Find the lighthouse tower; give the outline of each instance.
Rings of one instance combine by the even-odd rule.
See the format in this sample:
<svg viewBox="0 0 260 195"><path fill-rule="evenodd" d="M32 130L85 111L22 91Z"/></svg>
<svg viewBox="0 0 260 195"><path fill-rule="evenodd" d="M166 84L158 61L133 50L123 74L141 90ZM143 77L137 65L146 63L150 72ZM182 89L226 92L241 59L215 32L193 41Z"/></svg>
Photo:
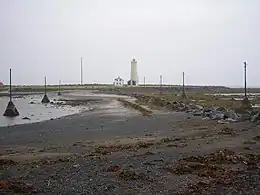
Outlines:
<svg viewBox="0 0 260 195"><path fill-rule="evenodd" d="M128 85L132 85L130 86L136 85L138 84L138 80L137 69L137 62L134 58L131 62L131 71L130 80L128 81Z"/></svg>

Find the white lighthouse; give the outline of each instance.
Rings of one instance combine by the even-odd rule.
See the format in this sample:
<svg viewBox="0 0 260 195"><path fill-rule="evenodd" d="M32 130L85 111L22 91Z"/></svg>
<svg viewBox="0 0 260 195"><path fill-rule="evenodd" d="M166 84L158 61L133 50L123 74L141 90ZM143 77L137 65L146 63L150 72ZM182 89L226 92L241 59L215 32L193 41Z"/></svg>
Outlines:
<svg viewBox="0 0 260 195"><path fill-rule="evenodd" d="M128 85L137 85L138 83L137 67L137 62L134 58L131 62L131 71L130 80L128 81Z"/></svg>

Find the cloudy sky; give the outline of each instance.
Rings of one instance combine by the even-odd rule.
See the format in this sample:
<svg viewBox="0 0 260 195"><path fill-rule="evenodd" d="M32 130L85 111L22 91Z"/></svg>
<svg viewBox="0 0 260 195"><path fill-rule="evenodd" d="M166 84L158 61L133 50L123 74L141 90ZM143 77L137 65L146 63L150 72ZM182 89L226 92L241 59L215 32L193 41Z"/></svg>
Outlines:
<svg viewBox="0 0 260 195"><path fill-rule="evenodd" d="M114 77L120 76L127 80L130 76L130 62L132 58L136 58L138 62L138 73L141 84L145 75L147 83L159 83L159 74L162 74L164 83L175 84L180 84L182 72L186 73L187 84L239 86L243 85L243 62L248 61L248 85L253 86L260 86L260 0L141 0L0 0L0 81L8 82L8 69L13 68L14 84L41 84L46 74L49 84L56 84L60 78L65 83L80 83L80 57L84 57L84 83L112 83Z"/></svg>

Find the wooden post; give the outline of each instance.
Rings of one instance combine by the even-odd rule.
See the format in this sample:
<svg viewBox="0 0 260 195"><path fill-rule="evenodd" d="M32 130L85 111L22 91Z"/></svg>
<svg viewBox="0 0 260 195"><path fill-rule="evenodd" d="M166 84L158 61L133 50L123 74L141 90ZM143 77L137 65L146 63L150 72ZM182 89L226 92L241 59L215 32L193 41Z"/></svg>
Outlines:
<svg viewBox="0 0 260 195"><path fill-rule="evenodd" d="M83 58L81 56L81 85L83 85Z"/></svg>
<svg viewBox="0 0 260 195"><path fill-rule="evenodd" d="M182 98L184 99L188 98L187 97L185 93L185 74L183 71L182 78Z"/></svg>

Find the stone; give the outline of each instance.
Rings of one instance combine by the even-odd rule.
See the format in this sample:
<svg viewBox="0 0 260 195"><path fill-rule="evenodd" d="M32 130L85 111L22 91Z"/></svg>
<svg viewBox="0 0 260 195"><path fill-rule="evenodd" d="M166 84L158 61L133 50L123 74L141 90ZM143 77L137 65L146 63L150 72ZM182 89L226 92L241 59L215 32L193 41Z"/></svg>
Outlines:
<svg viewBox="0 0 260 195"><path fill-rule="evenodd" d="M256 122L260 120L260 110L258 113L252 116L251 121L252 122Z"/></svg>
<svg viewBox="0 0 260 195"><path fill-rule="evenodd" d="M224 120L228 121L226 122L231 122L232 123L237 122L239 121L232 118L228 118Z"/></svg>
<svg viewBox="0 0 260 195"><path fill-rule="evenodd" d="M21 119L26 120L32 120L28 117L24 117Z"/></svg>
<svg viewBox="0 0 260 195"><path fill-rule="evenodd" d="M211 117L211 119L215 120L219 120L224 119L224 114L222 113L216 112L212 112Z"/></svg>
<svg viewBox="0 0 260 195"><path fill-rule="evenodd" d="M19 113L12 101L9 101L9 102L5 111L3 115L3 116L12 117L19 116Z"/></svg>
<svg viewBox="0 0 260 195"><path fill-rule="evenodd" d="M215 109L217 110L216 111L222 112L226 112L226 109L223 107L219 107Z"/></svg>
<svg viewBox="0 0 260 195"><path fill-rule="evenodd" d="M216 121L220 124L229 124L231 122L226 121L222 119L223 120L220 120Z"/></svg>
<svg viewBox="0 0 260 195"><path fill-rule="evenodd" d="M240 119L240 117L237 113L230 111L226 112L224 114L224 119L231 119L237 121L241 120Z"/></svg>
<svg viewBox="0 0 260 195"><path fill-rule="evenodd" d="M210 112L214 109L210 108L203 108L203 110L204 114L206 112Z"/></svg>
<svg viewBox="0 0 260 195"><path fill-rule="evenodd" d="M203 112L201 111L195 110L194 112L193 110L193 115L196 116L202 116L203 114Z"/></svg>

